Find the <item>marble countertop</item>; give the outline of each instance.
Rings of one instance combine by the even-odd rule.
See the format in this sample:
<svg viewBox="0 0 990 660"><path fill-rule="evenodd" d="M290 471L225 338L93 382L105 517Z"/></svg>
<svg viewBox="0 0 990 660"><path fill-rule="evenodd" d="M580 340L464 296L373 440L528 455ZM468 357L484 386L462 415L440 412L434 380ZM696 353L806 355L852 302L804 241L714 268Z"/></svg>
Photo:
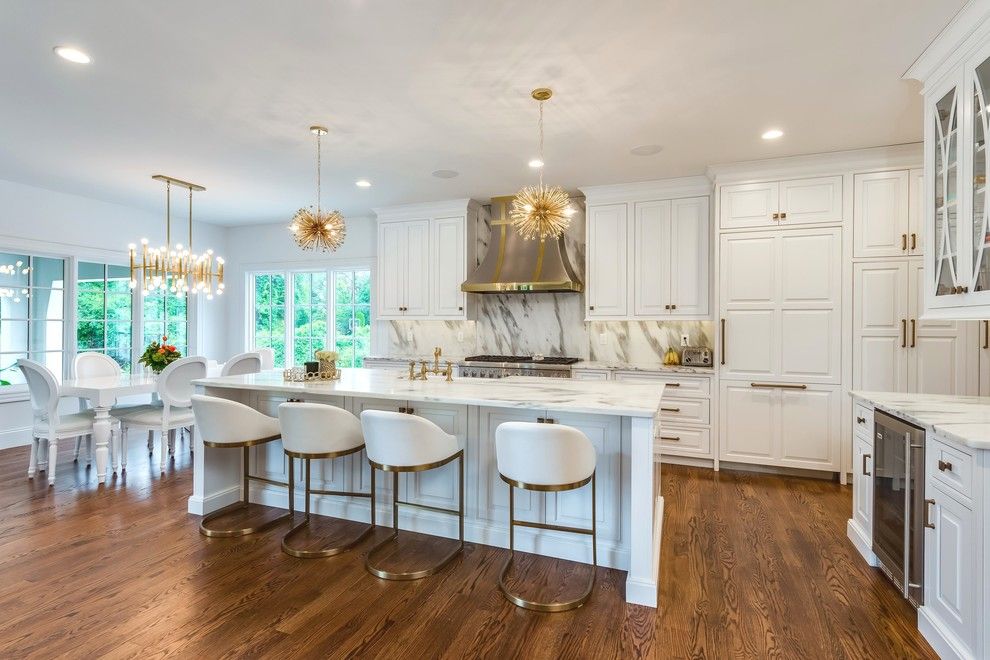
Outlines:
<svg viewBox="0 0 990 660"><path fill-rule="evenodd" d="M492 379L458 377L448 384L442 377L434 376L427 381L410 381L393 371L377 369L344 369L340 381L285 382L280 371L274 370L253 374L193 380L194 385L284 393L298 396L307 393L319 395L378 398L391 400L448 403L485 406L653 418L657 415L664 388L654 383L640 384L625 382L533 378L524 376Z"/></svg>
<svg viewBox="0 0 990 660"><path fill-rule="evenodd" d="M938 438L964 445L976 449L990 449L990 397L934 395L927 394L854 391L850 393L855 398L873 403L875 408L895 415L930 431Z"/></svg>
<svg viewBox="0 0 990 660"><path fill-rule="evenodd" d="M581 361L571 366L573 370L639 371L648 372L663 372L708 375L714 375L715 371L713 367L671 366L658 362L633 364L620 362L586 361ZM431 356L413 357L406 356L402 357L369 356L364 360L373 362L377 361L400 362L406 364L413 359L418 363L424 360L432 364L434 358ZM453 364L458 365L465 361L465 357L446 357L442 356L440 360L442 366L447 360Z"/></svg>

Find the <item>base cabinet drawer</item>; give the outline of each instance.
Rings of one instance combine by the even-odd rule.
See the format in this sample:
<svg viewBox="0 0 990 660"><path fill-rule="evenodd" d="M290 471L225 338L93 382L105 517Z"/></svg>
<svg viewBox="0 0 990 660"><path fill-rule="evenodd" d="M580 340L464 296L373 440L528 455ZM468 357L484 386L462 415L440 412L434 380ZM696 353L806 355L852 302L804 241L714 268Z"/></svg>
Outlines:
<svg viewBox="0 0 990 660"><path fill-rule="evenodd" d="M926 473L949 493L955 494L962 499L965 504L971 505L973 496L974 459L973 455L961 449L929 436L926 453Z"/></svg>
<svg viewBox="0 0 990 660"><path fill-rule="evenodd" d="M660 411L660 418L662 423L685 423L706 425L710 423L710 399L702 399L676 398L664 396L661 402Z"/></svg>
<svg viewBox="0 0 990 660"><path fill-rule="evenodd" d="M664 375L657 373L645 372L615 371L614 380L621 381L641 381L665 383L664 399L669 396L681 397L711 397L711 379L706 377L698 377L694 378L671 375Z"/></svg>
<svg viewBox="0 0 990 660"><path fill-rule="evenodd" d="M854 418L853 423L854 433L858 435L871 444L873 440L874 418L874 412L872 407L857 403L854 407Z"/></svg>
<svg viewBox="0 0 990 660"><path fill-rule="evenodd" d="M662 424L659 435L655 442L655 453L677 455L703 455L707 456L711 454L711 431L707 428L698 428L671 426Z"/></svg>

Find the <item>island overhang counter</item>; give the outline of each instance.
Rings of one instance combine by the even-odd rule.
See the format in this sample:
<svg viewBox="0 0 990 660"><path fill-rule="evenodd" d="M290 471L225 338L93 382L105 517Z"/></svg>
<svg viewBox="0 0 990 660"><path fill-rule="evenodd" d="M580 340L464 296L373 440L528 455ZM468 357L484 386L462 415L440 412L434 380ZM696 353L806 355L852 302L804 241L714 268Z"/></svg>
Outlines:
<svg viewBox="0 0 990 660"><path fill-rule="evenodd" d="M388 410L420 415L456 436L465 453L465 538L471 542L508 548L508 486L499 478L495 460L494 433L499 424L510 421L545 421L577 427L588 436L597 450L597 492L598 564L627 571L626 601L656 608L663 500L660 494L660 468L653 450L663 385L655 383L599 382L514 377L495 380L460 378L448 383L440 377L411 381L390 370L343 369L339 380L287 382L279 371L195 380L198 392L238 401L274 417L280 402L307 401L339 406L358 416L365 410ZM204 515L241 499L241 451L205 446L195 433L193 492L187 504L190 514ZM590 488L558 493L516 492L517 519L576 527L590 527ZM455 508L458 499L456 464L430 471L402 475L399 485L401 499L438 507ZM516 528L516 548L520 551L591 563L591 548L589 538L547 530ZM314 489L369 491L370 470L364 452L332 461L313 461ZM457 522L442 514L408 507L399 512L401 529L453 538L457 537ZM273 480L287 481L288 461L278 440L251 449L251 473ZM368 499L314 495L313 513L366 522L371 519ZM252 482L249 501L287 509L286 488ZM380 479L377 517L380 525L391 525L390 481Z"/></svg>

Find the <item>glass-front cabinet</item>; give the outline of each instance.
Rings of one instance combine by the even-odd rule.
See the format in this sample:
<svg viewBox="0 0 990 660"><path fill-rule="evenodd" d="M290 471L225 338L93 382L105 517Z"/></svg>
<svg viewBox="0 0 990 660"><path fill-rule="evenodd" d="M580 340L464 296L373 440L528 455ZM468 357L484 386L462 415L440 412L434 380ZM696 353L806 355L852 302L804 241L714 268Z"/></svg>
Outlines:
<svg viewBox="0 0 990 660"><path fill-rule="evenodd" d="M928 234L934 238L931 246L934 260L932 272L935 277L935 296L944 296L960 293L963 272L960 271L959 238L959 181L959 107L957 86L954 85L932 104L929 114L932 139L931 169L933 176L930 185L934 188L932 201L934 230Z"/></svg>
<svg viewBox="0 0 990 660"><path fill-rule="evenodd" d="M971 74L970 89L972 93L971 106L972 110L970 150L972 159L970 169L971 205L967 218L967 225L972 235L972 278L970 289L974 292L984 292L990 290L990 227L988 227L988 197L986 193L986 176L988 168L988 155L986 140L990 123L990 107L987 103L990 98L990 58L984 60L974 67Z"/></svg>

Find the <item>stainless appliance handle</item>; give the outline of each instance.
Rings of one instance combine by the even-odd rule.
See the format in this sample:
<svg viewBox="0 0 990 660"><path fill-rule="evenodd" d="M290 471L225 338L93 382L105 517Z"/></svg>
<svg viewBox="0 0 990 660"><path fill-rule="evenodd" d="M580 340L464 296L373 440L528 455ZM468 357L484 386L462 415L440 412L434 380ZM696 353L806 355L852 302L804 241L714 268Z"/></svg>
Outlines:
<svg viewBox="0 0 990 660"><path fill-rule="evenodd" d="M904 505L905 509L903 537L904 549L904 561L903 594L906 599L909 595L911 568L911 502L912 498L911 475L911 459L912 445L910 432L905 432L904 436L905 446L905 456Z"/></svg>

